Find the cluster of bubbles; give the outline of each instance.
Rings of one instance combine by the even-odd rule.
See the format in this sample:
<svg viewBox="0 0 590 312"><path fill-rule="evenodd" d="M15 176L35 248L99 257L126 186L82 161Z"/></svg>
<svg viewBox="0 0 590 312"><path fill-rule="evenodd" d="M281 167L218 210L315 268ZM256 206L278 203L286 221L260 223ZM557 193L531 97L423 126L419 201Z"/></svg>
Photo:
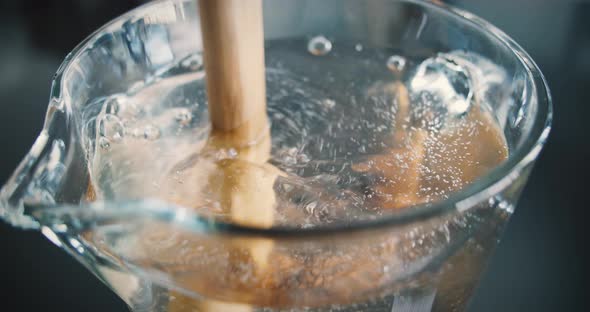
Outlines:
<svg viewBox="0 0 590 312"><path fill-rule="evenodd" d="M162 135L163 130L158 123L152 122L142 122L144 111L140 109L134 104L125 105L120 96L108 97L104 102L102 112L95 118L88 122L86 131L90 134L96 133L96 138L89 137L90 140L96 139L98 143L99 148L106 151L111 149L114 144L120 143L125 139L141 139L151 141L158 140ZM180 128L189 126L193 118L192 112L187 108L175 108L173 121L175 125ZM96 131L92 131L91 127L96 127Z"/></svg>
<svg viewBox="0 0 590 312"><path fill-rule="evenodd" d="M308 42L307 47L308 52L312 55L317 56L324 56L329 55L333 48L333 43L329 39L322 35L311 38ZM405 57L398 55L391 55L387 60L386 65L389 70L396 74L400 74L405 70L407 61ZM354 50L359 53L363 51L365 47L360 43L354 44Z"/></svg>
<svg viewBox="0 0 590 312"><path fill-rule="evenodd" d="M159 79L149 79L145 81L137 81L130 86L125 94L115 94L89 104L85 109L92 114L98 108L99 112L94 116L89 117L84 130L87 135L87 139L96 143L97 147L107 152L116 144L120 143L127 138L154 141L162 137L163 133L168 125L160 126L160 122L149 122L147 108L141 103L135 103L132 98L151 84ZM156 76L166 76L168 72L173 74L178 71L185 72L201 72L203 68L203 57L201 53L194 53L184 58L175 65L157 70ZM193 114L187 106L198 105L185 98L182 103L183 107L172 107L173 118L176 128L184 128L189 126L193 120Z"/></svg>
<svg viewBox="0 0 590 312"><path fill-rule="evenodd" d="M115 144L119 143L127 136L135 139L156 140L162 136L162 129L155 124L146 124L137 126L136 119L141 117L145 112L139 104L127 102L124 95L113 95L103 100L101 114L86 127L97 127L88 133L96 133L96 140L100 149L109 150ZM307 49L309 53L315 56L325 56L331 53L333 48L333 42L322 35L311 38L308 42ZM203 70L203 59L202 54L196 53L188 56L178 63L178 67L194 72ZM400 73L404 71L406 66L406 59L398 55L393 55L388 58L386 65L389 70L395 73ZM188 126L193 118L192 113L187 109L179 110L174 119L176 123L182 127ZM132 96L146 87L146 82L140 81L129 87L127 95ZM325 109L333 109L337 104L335 100L327 98L321 102ZM354 46L355 51L362 52L365 48L359 43Z"/></svg>

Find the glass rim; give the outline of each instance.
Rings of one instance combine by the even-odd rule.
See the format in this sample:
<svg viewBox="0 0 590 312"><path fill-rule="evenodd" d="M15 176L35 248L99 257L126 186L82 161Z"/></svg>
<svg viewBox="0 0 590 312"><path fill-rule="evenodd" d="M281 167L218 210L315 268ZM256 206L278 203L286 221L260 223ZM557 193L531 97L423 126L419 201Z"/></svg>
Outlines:
<svg viewBox="0 0 590 312"><path fill-rule="evenodd" d="M553 116L552 100L546 79L537 65L525 50L510 37L487 21L473 14L447 4L416 0L396 0L394 1L410 3L448 14L469 24L478 31L492 36L513 53L526 70L528 80L532 81L538 102L538 109L530 131L522 144L516 148L506 161L494 168L474 182L454 193L446 199L426 204L410 206L392 214L374 219L354 221L344 224L325 224L308 228L284 227L258 228L210 219L205 220L198 214L187 214L183 211L183 227L201 226L204 222L208 224L207 231L213 233L281 237L285 236L293 238L320 235L372 230L423 221L456 210L464 210L498 193L513 182L529 164L537 158L549 135ZM72 60L76 59L90 44L98 36L128 18L140 16L143 10L171 2L185 2L190 0L160 0L142 5L108 22L77 45L65 58L52 81L51 98L60 98L63 74L68 70ZM173 223L179 220L178 216L169 216L164 219ZM186 222L186 217L195 218L194 222ZM109 201L104 201L104 206L108 205Z"/></svg>

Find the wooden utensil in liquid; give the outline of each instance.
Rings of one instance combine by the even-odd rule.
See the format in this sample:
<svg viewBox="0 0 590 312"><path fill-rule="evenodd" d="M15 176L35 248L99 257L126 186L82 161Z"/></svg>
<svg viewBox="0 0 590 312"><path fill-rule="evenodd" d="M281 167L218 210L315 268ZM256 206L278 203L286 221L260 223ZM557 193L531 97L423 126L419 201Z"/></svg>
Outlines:
<svg viewBox="0 0 590 312"><path fill-rule="evenodd" d="M264 228L273 226L275 198L273 187L276 177L280 174L279 170L266 163L270 156L270 130L266 112L266 94L262 0L199 0L200 17L203 39L205 68L207 76L207 92L209 104L209 113L212 129L204 152L214 152L225 149L231 149L237 153L236 158L221 160L217 165L222 172L209 179L210 188L218 194L220 203L229 211L231 222L243 225ZM256 265L257 275L265 270L268 256L274 246L272 241L263 239L236 240L236 247L248 250L249 257ZM247 305L222 303L209 300L191 303L184 299L173 301L169 304L169 311L185 311L189 305L204 311L250 311L251 307ZM252 164L263 166L266 172L253 168ZM237 264L245 259L235 259Z"/></svg>

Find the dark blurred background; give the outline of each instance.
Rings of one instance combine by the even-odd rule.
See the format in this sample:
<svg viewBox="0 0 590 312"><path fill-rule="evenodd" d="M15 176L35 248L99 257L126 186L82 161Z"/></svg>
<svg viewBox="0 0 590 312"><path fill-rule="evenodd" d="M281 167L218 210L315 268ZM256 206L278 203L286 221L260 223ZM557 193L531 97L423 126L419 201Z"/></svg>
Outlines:
<svg viewBox="0 0 590 312"><path fill-rule="evenodd" d="M584 228L590 228L586 183L589 172L590 146L588 133L590 123L590 1L576 0L458 0L449 2L487 19L518 41L535 59L547 77L554 97L555 117L553 131L547 147L541 156L516 212L483 280L471 307L472 311L588 311L583 299L588 293L588 244ZM29 148L41 128L48 99L51 78L62 60L72 48L100 25L145 1L135 0L18 0L0 3L0 182L4 183ZM18 231L0 222L0 312L9 306L18 307L7 311L126 311L125 305L83 267L36 232Z"/></svg>

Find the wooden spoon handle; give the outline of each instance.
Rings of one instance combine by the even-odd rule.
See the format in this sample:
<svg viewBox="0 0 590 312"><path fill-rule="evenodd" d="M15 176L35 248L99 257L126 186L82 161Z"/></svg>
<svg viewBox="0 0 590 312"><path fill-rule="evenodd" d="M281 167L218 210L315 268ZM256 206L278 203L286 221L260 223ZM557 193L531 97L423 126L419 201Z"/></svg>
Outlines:
<svg viewBox="0 0 590 312"><path fill-rule="evenodd" d="M209 112L214 134L219 134L231 144L251 143L267 131L265 70L264 53L264 40L262 6L262 0L200 0L199 5L203 38L205 67L207 75L207 88L209 103Z"/></svg>

